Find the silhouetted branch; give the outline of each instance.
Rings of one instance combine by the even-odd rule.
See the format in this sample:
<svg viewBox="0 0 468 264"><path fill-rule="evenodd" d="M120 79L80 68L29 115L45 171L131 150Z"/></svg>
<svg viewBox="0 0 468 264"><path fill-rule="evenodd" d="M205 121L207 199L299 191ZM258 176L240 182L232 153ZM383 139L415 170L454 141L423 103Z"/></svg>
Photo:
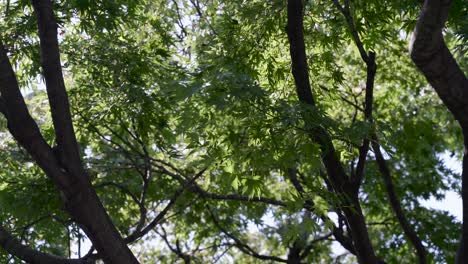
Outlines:
<svg viewBox="0 0 468 264"><path fill-rule="evenodd" d="M383 179L386 190L387 196L389 200L391 206L406 236L410 241L413 246L416 250L418 258L418 262L421 264L427 263L427 253L425 248L421 240L414 229L412 224L408 220L405 214L401 205L398 197L391 177L390 170L385 159L384 158L379 146L376 135L374 133L373 137L372 146L375 154L378 167Z"/></svg>
<svg viewBox="0 0 468 264"><path fill-rule="evenodd" d="M257 253L257 252L248 245L243 242L238 238L224 228L223 228L214 214L211 209L207 206L207 210L208 210L212 218L213 222L221 232L234 241L237 248L244 253L258 259L278 262L287 263L287 260L274 256L270 256Z"/></svg>
<svg viewBox="0 0 468 264"><path fill-rule="evenodd" d="M27 246L22 244L19 240L15 239L4 227L0 225L0 246L6 251L10 254L28 263L39 264L90 264L95 262L91 260L77 259L69 259L52 255L35 250Z"/></svg>
<svg viewBox="0 0 468 264"><path fill-rule="evenodd" d="M464 145L465 149L464 153L462 169L462 187L463 215L462 234L458 251L456 264L468 263L468 151L468 81L464 73L453 57L444 40L442 31L448 18L451 2L451 0L427 0L425 1L415 28L410 45L410 52L412 60L421 71L447 107L461 126L464 137Z"/></svg>
<svg viewBox="0 0 468 264"><path fill-rule="evenodd" d="M137 230L125 239L125 243L130 243L135 241L145 235L149 232L154 229L154 228L165 216L175 204L178 199L186 189L187 189L193 184L194 184L197 179L203 175L203 174L207 169L207 167L196 174L191 180L186 183L176 191L172 197L169 202L161 212L145 227L141 230Z"/></svg>

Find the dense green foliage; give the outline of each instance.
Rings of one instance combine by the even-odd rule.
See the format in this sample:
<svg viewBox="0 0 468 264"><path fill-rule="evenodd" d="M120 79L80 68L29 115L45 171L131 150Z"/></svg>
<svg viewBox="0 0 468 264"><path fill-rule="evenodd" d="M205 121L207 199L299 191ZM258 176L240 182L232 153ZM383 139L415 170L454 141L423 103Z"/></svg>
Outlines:
<svg viewBox="0 0 468 264"><path fill-rule="evenodd" d="M316 238L326 237L312 244L304 263L350 263L356 259L350 254L337 256L338 246L329 235L332 222L322 220L328 215L335 219L337 208L335 195L328 190L320 174L324 173L320 149L309 137L304 126L311 123L327 129L349 175L354 173L360 144L373 130L378 134L400 200L408 218L430 253L431 263L453 263L461 223L446 212L423 207L420 202L431 197L443 198L445 191L459 191L460 176L445 165L442 155L461 156L462 137L452 117L410 60L407 47L420 7L416 0L351 1L351 9L357 30L366 49L375 51L377 67L374 96L374 124L365 123L363 109L366 70L343 16L330 0L306 1L304 23L310 78L318 108L312 110L299 103L295 92L286 30L286 1L274 0L228 1L222 0L112 1L64 0L55 2L61 52L74 121L84 160L98 194L119 230L125 236L131 234L139 224L149 223L172 199L176 202L152 232L130 246L142 263L183 261L184 254L199 264L217 260L221 263L263 263L253 253L283 258L294 242L308 244ZM62 209L59 193L8 133L3 118L1 122L0 203L0 221L25 243L43 251L67 257L85 236ZM29 0L0 1L0 36L8 47L31 112L52 145L53 131L40 75L37 31ZM376 253L390 263L415 263L414 250L407 241L390 207L374 155L370 151L360 194L360 201ZM445 37L463 70L467 71L466 48L466 4L461 0L454 3ZM296 169L306 194L299 194L287 176L291 168ZM303 208L307 199L315 201L316 210L309 212ZM17 262L7 254L1 254L0 263ZM197 187L190 187L185 183L196 176Z"/></svg>

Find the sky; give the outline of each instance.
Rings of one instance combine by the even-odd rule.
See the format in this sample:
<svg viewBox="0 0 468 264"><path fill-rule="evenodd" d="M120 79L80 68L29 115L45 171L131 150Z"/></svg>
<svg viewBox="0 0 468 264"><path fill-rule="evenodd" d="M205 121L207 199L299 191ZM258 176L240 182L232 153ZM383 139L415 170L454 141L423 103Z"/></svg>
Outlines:
<svg viewBox="0 0 468 264"><path fill-rule="evenodd" d="M445 199L444 199L438 201L432 197L428 200L425 201L423 200L420 201L423 206L436 209L443 210L447 211L454 216L460 221L462 221L462 200L459 194L452 191L446 193ZM462 171L461 162L454 157L451 157L449 153L447 152L442 155L442 159L444 160L446 166L451 169L457 173L461 174Z"/></svg>

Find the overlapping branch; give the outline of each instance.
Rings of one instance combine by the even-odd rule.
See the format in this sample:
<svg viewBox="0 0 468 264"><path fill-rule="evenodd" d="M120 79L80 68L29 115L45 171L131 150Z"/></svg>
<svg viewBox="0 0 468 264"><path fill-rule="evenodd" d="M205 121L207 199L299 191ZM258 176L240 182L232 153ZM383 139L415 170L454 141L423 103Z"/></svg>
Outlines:
<svg viewBox="0 0 468 264"><path fill-rule="evenodd" d="M18 240L11 235L4 227L0 225L0 246L6 251L10 254L28 263L37 264L91 264L95 262L90 259L69 259L45 253L31 248L23 244Z"/></svg>
<svg viewBox="0 0 468 264"><path fill-rule="evenodd" d="M418 262L421 264L427 263L427 253L425 248L421 240L417 234L413 227L407 218L403 208L402 207L399 199L396 193L395 187L392 180L390 170L384 157L381 151L379 146L377 137L374 134L372 140L372 148L374 152L379 170L382 176L389 200L389 201L397 219L405 234L410 241L413 246L416 250L418 258Z"/></svg>
<svg viewBox="0 0 468 264"><path fill-rule="evenodd" d="M115 227L112 223L90 183L86 172L81 164L78 147L74 133L68 100L61 70L60 55L58 48L57 31L57 26L52 9L52 2L48 0L32 0L38 24L41 50L41 62L44 74L58 146L55 152L43 138L37 125L30 115L20 91L16 77L8 58L7 52L0 39L0 77L1 109L7 120L9 131L18 142L20 146L24 147L33 158L41 169L53 180L63 195L66 210L81 226L99 250L103 253L104 260L116 263L139 263L126 245Z"/></svg>
<svg viewBox="0 0 468 264"><path fill-rule="evenodd" d="M66 188L71 184L65 174L61 171L60 166L51 148L44 139L36 123L30 115L27 107L18 85L14 71L7 55L7 52L1 40L0 41L0 92L1 96L2 112L7 120L8 129L20 146L24 147L37 163L44 171L48 175L60 186Z"/></svg>
<svg viewBox="0 0 468 264"><path fill-rule="evenodd" d="M313 212L315 207L314 202L310 199L306 197L304 188L300 182L297 177L297 170L289 168L287 172L290 180L296 190L299 194L304 200L304 208L310 212ZM337 226L333 225L331 234L334 236L335 240L339 242L343 247L351 253L355 255L356 254L356 250L354 246L351 238L345 235L343 229L341 225L337 227ZM328 216L323 215L320 217L323 222L331 222Z"/></svg>
<svg viewBox="0 0 468 264"><path fill-rule="evenodd" d="M211 217L213 222L218 229L228 237L234 241L237 248L244 253L258 259L284 263L285 263L289 262L285 259L279 258L279 257L260 254L257 252L247 244L242 241L237 237L233 234L224 228L219 221L216 216L211 209L207 206L207 209L210 214Z"/></svg>
<svg viewBox="0 0 468 264"><path fill-rule="evenodd" d="M77 177L78 175L83 176L83 171L78 146L73 127L68 96L65 87L62 71L57 33L57 24L53 13L51 0L32 0L34 10L36 14L39 33L41 53L41 63L46 84L47 93L49 100L56 138L57 145L60 152L60 159L63 166Z"/></svg>
<svg viewBox="0 0 468 264"><path fill-rule="evenodd" d="M372 128L370 136L372 140L372 147L374 151L380 171L384 180L385 185L390 204L404 232L416 250L420 264L427 263L427 254L422 242L407 219L396 193L390 174L390 172L385 160L382 155L375 130ZM345 18L352 35L355 43L360 53L362 60L367 64L367 72L364 115L366 122L373 125L373 119L372 115L373 109L373 97L374 81L377 67L375 61L375 52L366 52L363 44L355 27L353 18L350 11L349 0L344 0L344 7L337 0L333 0L334 4L338 8ZM369 136L364 139L362 146L359 149L359 153L358 163L356 169L356 193L361 184L364 174L365 165L367 158L367 153L369 149L370 141Z"/></svg>
<svg viewBox="0 0 468 264"><path fill-rule="evenodd" d="M468 150L468 81L465 75L455 60L444 41L442 31L448 18L451 2L451 0L425 0L411 40L410 49L411 58L421 71L447 107L461 126L464 137L464 146L465 148L462 167L462 185L463 215L462 234L458 251L456 263L459 264L468 262Z"/></svg>
<svg viewBox="0 0 468 264"><path fill-rule="evenodd" d="M369 237L363 214L357 197L352 189L352 185L338 157L331 139L327 131L321 127L313 124L305 124L309 130L309 134L312 140L320 145L322 154L322 161L327 171L327 176L333 191L338 195L341 200L340 208L344 213L350 226L357 257L360 263L375 263L377 260L371 243ZM290 46L290 51L292 71L296 87L297 95L300 102L312 108L315 108L315 103L310 84L309 77L309 71L306 56L303 27L303 15L304 9L302 0L289 0L287 14L288 18L287 29L287 33Z"/></svg>

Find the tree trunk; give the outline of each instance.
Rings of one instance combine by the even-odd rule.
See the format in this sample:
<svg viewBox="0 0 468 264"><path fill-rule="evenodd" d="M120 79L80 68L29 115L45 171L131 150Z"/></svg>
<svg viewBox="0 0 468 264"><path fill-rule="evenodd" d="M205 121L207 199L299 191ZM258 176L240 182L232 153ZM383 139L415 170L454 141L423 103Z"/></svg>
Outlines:
<svg viewBox="0 0 468 264"><path fill-rule="evenodd" d="M287 264L301 264L301 248L298 243L299 242L295 242L292 247L289 248L289 251L287 257Z"/></svg>
<svg viewBox="0 0 468 264"><path fill-rule="evenodd" d="M468 139L467 128L464 131L464 152L462 170L462 188L461 193L462 191L463 212L462 233L457 253L456 263L459 264L468 263L468 244L467 246L468 238Z"/></svg>
<svg viewBox="0 0 468 264"><path fill-rule="evenodd" d="M467 251L468 252L468 163L467 151L468 133L468 81L445 44L443 37L442 30L448 17L451 0L426 0L424 4L413 35L410 47L411 57L416 65L421 71L447 107L458 121L462 129L464 137L464 151L462 179L463 218L462 235L457 255L457 264L468 263Z"/></svg>
<svg viewBox="0 0 468 264"><path fill-rule="evenodd" d="M322 160L326 168L329 181L333 190L341 199L340 208L344 213L351 229L353 244L356 249L356 253L359 263L373 264L377 263L377 259L370 241L367 229L358 199L354 199L355 195L351 187L352 185L347 176L338 157L330 137L325 130L312 124L305 124L313 141L317 143L321 146L322 154ZM292 64L292 71L295 81L297 94L300 102L314 108L315 103L310 84L307 63L303 30L303 4L302 0L288 0L288 18L287 31L290 47L290 52Z"/></svg>
<svg viewBox="0 0 468 264"><path fill-rule="evenodd" d="M98 251L99 255L106 263L119 264L139 263L134 256L111 221L92 186L88 176L81 163L78 146L74 132L67 93L65 89L61 66L57 35L57 26L52 9L52 4L50 0L31 0L37 17L41 50L41 62L45 78L56 138L57 145L53 150L44 139L36 123L30 115L19 88L16 77L8 58L6 50L0 41L0 76L1 110L8 122L8 129L20 145L26 149L46 175L51 178L63 195L66 210L72 217L84 230Z"/></svg>

